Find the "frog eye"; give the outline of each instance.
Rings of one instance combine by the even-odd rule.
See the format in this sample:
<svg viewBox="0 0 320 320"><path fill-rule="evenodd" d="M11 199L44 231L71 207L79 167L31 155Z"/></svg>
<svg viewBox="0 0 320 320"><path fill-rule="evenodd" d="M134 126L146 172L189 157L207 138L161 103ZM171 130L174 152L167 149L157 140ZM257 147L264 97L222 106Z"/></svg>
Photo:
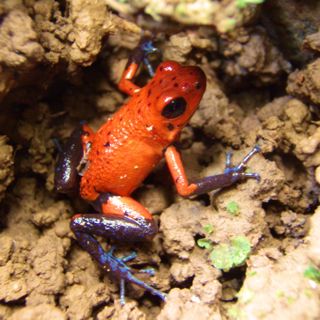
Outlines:
<svg viewBox="0 0 320 320"><path fill-rule="evenodd" d="M173 99L168 103L166 105L163 109L161 113L161 115L165 117L165 118L172 119L177 117L181 115L185 112L187 103L186 104L186 100L182 97L178 97Z"/></svg>

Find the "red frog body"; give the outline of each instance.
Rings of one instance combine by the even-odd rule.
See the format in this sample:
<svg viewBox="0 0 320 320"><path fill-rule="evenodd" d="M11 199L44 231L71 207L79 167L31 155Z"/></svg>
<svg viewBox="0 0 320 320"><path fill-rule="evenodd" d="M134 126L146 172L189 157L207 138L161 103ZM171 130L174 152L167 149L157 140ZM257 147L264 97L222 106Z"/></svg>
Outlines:
<svg viewBox="0 0 320 320"><path fill-rule="evenodd" d="M152 79L141 89L132 81L142 60L151 69L145 56L155 50L150 41L143 39L133 52L120 81L119 88L131 96L130 100L123 106L95 133L85 124L75 130L60 153L55 172L55 186L58 192L73 194L80 191L81 197L90 202L97 212L78 214L72 218L70 226L78 242L98 263L103 269L109 272L120 281L120 302L125 304L125 282L130 282L142 287L163 300L167 298L165 294L135 277L132 270L125 264L137 255L133 253L126 257L118 258L113 254L114 246L106 252L94 236L96 235L116 241L125 242L144 241L150 239L156 234L158 227L149 211L130 196L164 156L179 194L185 197L203 193L215 189L229 186L242 179L253 178L259 180L259 174L245 172L245 167L250 158L261 149L257 146L236 166L231 166L231 153L227 154L226 168L222 174L207 177L191 183L187 179L179 152L172 143L177 140L182 129L196 110L205 91L206 85L206 76L198 66L182 66L176 62L168 61L161 63ZM138 272L154 273L149 268Z"/></svg>
<svg viewBox="0 0 320 320"><path fill-rule="evenodd" d="M88 167L81 180L80 194L83 198L90 201L95 200L100 193L110 192L122 196L130 195L141 183L163 157L167 147L177 140L182 129L195 111L201 99L206 87L206 77L200 68L195 66L183 67L175 62L164 62L159 66L153 79L144 87L134 93L129 101L111 118L98 130L96 134L91 133L90 142L91 146L88 152ZM184 110L183 115L177 118L169 119L160 114L168 102L178 98L178 102Z"/></svg>

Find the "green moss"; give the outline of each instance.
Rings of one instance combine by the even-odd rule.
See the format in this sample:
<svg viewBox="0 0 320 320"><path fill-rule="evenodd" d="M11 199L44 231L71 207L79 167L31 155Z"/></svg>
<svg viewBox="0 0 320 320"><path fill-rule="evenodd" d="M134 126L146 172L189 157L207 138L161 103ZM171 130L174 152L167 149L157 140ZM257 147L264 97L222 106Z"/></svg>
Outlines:
<svg viewBox="0 0 320 320"><path fill-rule="evenodd" d="M205 237L206 238L202 238L198 240L197 239L197 244L200 248L204 248L208 250L211 250L212 248L212 241L209 239ZM204 232L209 235L214 232L213 226L210 224L208 224L203 227Z"/></svg>
<svg viewBox="0 0 320 320"><path fill-rule="evenodd" d="M263 0L236 0L236 6L241 9L243 9L247 7L248 5L253 4L261 4L265 1Z"/></svg>
<svg viewBox="0 0 320 320"><path fill-rule="evenodd" d="M231 214L231 215L235 215L235 216L239 214L240 210L240 208L237 202L233 201L231 201L227 204L226 208L227 212Z"/></svg>
<svg viewBox="0 0 320 320"><path fill-rule="evenodd" d="M313 296L313 291L309 289L304 289L304 293L309 299L313 298L314 294Z"/></svg>
<svg viewBox="0 0 320 320"><path fill-rule="evenodd" d="M320 283L320 270L314 266L310 265L305 270L303 274L306 278L310 279L318 283Z"/></svg>
<svg viewBox="0 0 320 320"><path fill-rule="evenodd" d="M277 298L281 298L285 296L284 291L280 289L277 289L276 292L276 296Z"/></svg>
<svg viewBox="0 0 320 320"><path fill-rule="evenodd" d="M232 319L241 319L242 317L242 313L243 313L241 309L237 306L231 306L228 310L227 312L229 317Z"/></svg>
<svg viewBox="0 0 320 320"><path fill-rule="evenodd" d="M287 296L287 303L290 305L294 303L297 299L291 296Z"/></svg>
<svg viewBox="0 0 320 320"><path fill-rule="evenodd" d="M185 4L181 3L177 5L175 11L178 15L183 16L188 16L188 10Z"/></svg>
<svg viewBox="0 0 320 320"><path fill-rule="evenodd" d="M208 224L203 227L204 232L208 234L209 235L213 233L214 229L212 225L210 224Z"/></svg>
<svg viewBox="0 0 320 320"><path fill-rule="evenodd" d="M210 240L205 238L201 238L203 239L199 239L197 240L197 244L200 248L204 248L209 250L212 249L212 245Z"/></svg>
<svg viewBox="0 0 320 320"><path fill-rule="evenodd" d="M229 244L224 243L217 246L213 249L210 255L211 260L213 265L217 268L227 272L232 268L243 265L246 260L251 252L251 248L249 240L243 236L239 236L232 239Z"/></svg>
<svg viewBox="0 0 320 320"><path fill-rule="evenodd" d="M224 27L225 31L229 31L233 30L236 25L237 22L236 19L232 18L229 18L225 20L224 23Z"/></svg>

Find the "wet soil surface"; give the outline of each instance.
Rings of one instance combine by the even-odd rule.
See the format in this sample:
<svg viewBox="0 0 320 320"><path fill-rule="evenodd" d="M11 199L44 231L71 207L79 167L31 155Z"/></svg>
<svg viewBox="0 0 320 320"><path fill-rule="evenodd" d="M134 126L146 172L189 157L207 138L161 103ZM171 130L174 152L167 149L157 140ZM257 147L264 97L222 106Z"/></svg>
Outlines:
<svg viewBox="0 0 320 320"><path fill-rule="evenodd" d="M159 319L228 319L320 319L320 245L319 241L320 211L318 207L320 175L320 32L320 5L318 1L266 1L262 6L253 4L242 6L236 1L146 1L142 4L136 1L70 0L64 1L46 0L12 1L0 2L0 202L1 222L0 245L0 318L12 320L30 319ZM161 51L162 57L151 59L154 66L162 60L174 60L186 65L199 65L207 75L207 90L196 113L181 135L179 145L188 177L193 179L223 172L226 152L233 151L235 164L257 143L263 150L249 162L249 171L261 174L261 182L250 179L228 188L190 199L183 199L177 195L165 163L161 163L133 196L152 212L161 230L152 242L118 246L117 255L122 256L135 249L139 256L131 263L135 268L152 267L157 271L153 277L140 275L142 279L169 295L165 304L140 288L128 285L126 306L120 307L118 283L105 274L76 242L69 226L70 217L76 213L94 211L78 197L67 197L56 193L53 186L54 168L57 155L57 141L64 142L79 122L85 120L96 131L128 98L118 90L117 85L131 50L137 45L143 30L154 35L154 43ZM232 240L240 236L250 242L251 250L241 263L232 268L220 267L211 259L213 250L221 245L230 247ZM136 82L143 84L149 78L143 69ZM208 248L202 248L198 240L205 238Z"/></svg>

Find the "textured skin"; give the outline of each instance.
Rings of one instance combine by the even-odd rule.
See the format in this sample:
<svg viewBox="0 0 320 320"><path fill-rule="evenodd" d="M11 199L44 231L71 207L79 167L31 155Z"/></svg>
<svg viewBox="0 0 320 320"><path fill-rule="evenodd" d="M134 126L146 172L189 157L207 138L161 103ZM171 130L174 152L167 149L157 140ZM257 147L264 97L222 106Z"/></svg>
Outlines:
<svg viewBox="0 0 320 320"><path fill-rule="evenodd" d="M80 190L81 197L90 201L96 200L100 193L110 193L122 196L128 196L136 189L161 159L165 149L177 139L181 130L193 114L201 99L206 87L206 78L201 69L195 66L182 67L178 63L169 61L160 64L153 79L143 88L133 93L130 100L92 136L91 147L87 155L89 163L81 179ZM187 103L187 108L183 115L175 119L167 119L161 115L162 109L170 99L183 96Z"/></svg>

